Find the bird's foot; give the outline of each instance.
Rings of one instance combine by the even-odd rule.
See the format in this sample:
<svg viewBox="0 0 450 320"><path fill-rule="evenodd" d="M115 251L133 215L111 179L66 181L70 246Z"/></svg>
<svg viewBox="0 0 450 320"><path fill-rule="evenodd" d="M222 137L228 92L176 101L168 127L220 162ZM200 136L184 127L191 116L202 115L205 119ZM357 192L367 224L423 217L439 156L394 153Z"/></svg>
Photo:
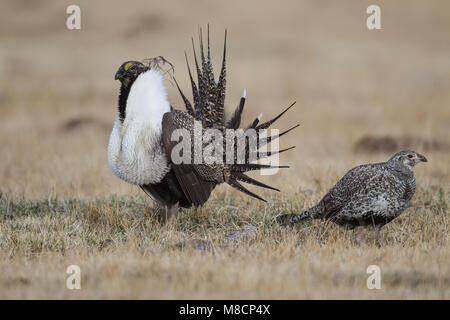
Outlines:
<svg viewBox="0 0 450 320"><path fill-rule="evenodd" d="M365 235L366 237L365 230L364 231L363 227L357 227L355 231L356 233L355 239L358 246L362 246L365 245Z"/></svg>
<svg viewBox="0 0 450 320"><path fill-rule="evenodd" d="M383 247L383 236L380 229L382 228L377 228L376 237L376 243L379 248Z"/></svg>
<svg viewBox="0 0 450 320"><path fill-rule="evenodd" d="M383 240L382 235L380 231L380 228L367 228L360 226L362 227L357 227L356 232L356 236L355 238L356 242L359 246L374 245L375 245L380 248L383 246Z"/></svg>
<svg viewBox="0 0 450 320"><path fill-rule="evenodd" d="M284 214L277 217L276 218L276 222L281 225L284 226L293 226L297 221L297 219L296 218L300 215L296 214Z"/></svg>
<svg viewBox="0 0 450 320"><path fill-rule="evenodd" d="M178 221L179 215L181 211L181 209L178 205L178 203L168 208L167 206L166 209L162 214L162 218L163 222L168 223L172 223L176 224Z"/></svg>

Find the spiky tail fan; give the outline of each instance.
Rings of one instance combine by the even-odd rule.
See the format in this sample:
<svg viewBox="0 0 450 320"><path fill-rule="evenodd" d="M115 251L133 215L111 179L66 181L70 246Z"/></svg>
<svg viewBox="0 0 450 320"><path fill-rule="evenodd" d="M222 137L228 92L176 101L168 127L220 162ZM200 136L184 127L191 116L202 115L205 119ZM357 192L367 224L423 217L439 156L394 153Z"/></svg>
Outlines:
<svg viewBox="0 0 450 320"><path fill-rule="evenodd" d="M198 61L193 38L192 43L195 65L197 76L197 85L195 82L189 64L186 52L185 54L189 77L192 89L193 101L193 107L189 100L184 94L175 80L175 82L186 107L187 112L197 120L202 122L203 127L220 129L225 133L225 129L239 129L241 123L241 119L246 99L245 90L238 106L229 120L225 120L224 108L226 85L226 47L227 31L225 31L222 65L219 77L215 81L210 53L209 26L208 24L207 41L207 54L205 57L201 28L199 33L200 63ZM251 129L256 130L257 146L250 145L246 140L245 151L245 161L241 164L233 164L227 165L225 176L225 182L238 190L263 201L266 201L246 188L239 182L244 182L253 185L278 191L277 189L262 183L252 178L248 177L245 173L254 170L276 168L289 168L286 166L273 166L262 164L253 163L249 159L258 160L293 149L295 146L282 150L271 152L258 152L259 148L291 131L299 125L297 125L277 135L268 137L260 141L259 137L262 131L268 128L295 104L295 102L273 119L262 124L258 125L261 115L243 131Z"/></svg>
<svg viewBox="0 0 450 320"><path fill-rule="evenodd" d="M256 135L256 144L250 144L250 141L246 139L245 151L245 158L241 159L245 163L239 164L237 157L237 149L236 152L235 162L229 166L229 175L227 178L226 182L233 187L251 196L264 201L265 200L251 192L238 182L245 182L257 186L279 191L278 189L271 187L245 175L245 172L262 169L285 168L290 168L287 166L270 166L270 165L254 163L255 159L257 161L295 148L295 146L280 150L265 152L260 152L259 149L265 145L287 133L297 127L297 125L279 134L262 139L260 139L261 133L277 120L290 108L296 103L294 103L273 119L258 126L260 116L249 126L245 129L244 134L249 130L253 130ZM245 96L243 96L239 105L232 117L227 123L231 128L235 129L237 124L239 125L241 118L243 107L245 103Z"/></svg>

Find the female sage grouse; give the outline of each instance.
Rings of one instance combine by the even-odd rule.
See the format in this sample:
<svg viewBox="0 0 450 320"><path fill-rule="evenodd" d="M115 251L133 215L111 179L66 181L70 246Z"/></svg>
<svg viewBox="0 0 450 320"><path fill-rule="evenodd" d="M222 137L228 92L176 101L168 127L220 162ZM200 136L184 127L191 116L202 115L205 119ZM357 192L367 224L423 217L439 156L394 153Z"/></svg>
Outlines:
<svg viewBox="0 0 450 320"><path fill-rule="evenodd" d="M163 83L163 76L157 68L153 68L137 61L127 61L121 65L115 76L121 83L118 105L118 111L108 146L108 164L113 173L122 180L141 187L148 195L160 204L169 207L169 212L177 207L201 206L206 202L215 186L224 182L241 191L260 200L265 200L246 189L239 181L274 190L279 190L248 177L244 172L266 168L274 168L269 165L258 164L250 161L252 155L259 159L270 156L271 152L261 153L246 142L244 151L246 160L240 164L226 162L200 163L195 161L193 151L191 161L179 163L174 162L171 155L178 142L172 141L172 134L175 130L187 132L195 142L194 127L200 125L201 133L210 128L215 128L224 133L227 129L239 129L245 98L245 91L239 105L230 119L226 121L224 113L226 78L226 31L221 71L217 81L214 77L210 54L208 29L208 39L207 56L205 57L200 31L200 67L194 50L194 55L198 82L194 81L188 64L189 76L192 88L193 106L177 85L187 111L173 110L168 100L166 88ZM272 120L258 125L260 117L245 129L261 130L266 129L285 113L290 107ZM278 135L266 138L258 147L275 139L292 130L296 126ZM225 158L225 152L216 156ZM196 147L192 144L192 150Z"/></svg>
<svg viewBox="0 0 450 320"><path fill-rule="evenodd" d="M372 226L380 228L397 217L406 209L411 206L411 201L416 189L416 183L413 168L418 162L428 162L424 156L410 150L405 150L393 155L387 162L361 165L350 170L322 199L317 205L299 214L287 214L277 217L277 222L283 225L290 225L308 219L324 219L332 221L340 225L352 228L359 226Z"/></svg>

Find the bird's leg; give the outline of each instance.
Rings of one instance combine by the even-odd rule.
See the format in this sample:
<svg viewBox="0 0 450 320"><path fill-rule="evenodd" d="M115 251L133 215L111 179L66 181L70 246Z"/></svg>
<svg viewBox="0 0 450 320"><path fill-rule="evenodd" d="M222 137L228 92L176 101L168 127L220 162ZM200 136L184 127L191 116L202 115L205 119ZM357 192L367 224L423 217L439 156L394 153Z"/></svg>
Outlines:
<svg viewBox="0 0 450 320"><path fill-rule="evenodd" d="M203 206L199 206L197 207L196 208L196 212L198 217L204 217L205 215L205 211L203 210Z"/></svg>
<svg viewBox="0 0 450 320"><path fill-rule="evenodd" d="M367 226L367 231L368 241L369 239L371 244L373 244L373 242L376 246L381 247L382 245L381 227L376 225L369 225L371 226Z"/></svg>
<svg viewBox="0 0 450 320"><path fill-rule="evenodd" d="M381 226L377 226L376 229L376 235L377 243L378 247L382 247L383 245L383 240L381 232Z"/></svg>
<svg viewBox="0 0 450 320"><path fill-rule="evenodd" d="M360 245L362 244L364 240L366 240L364 236L367 236L367 233L365 229L365 225L363 220L362 219L358 219L359 221L359 226L356 226L356 242Z"/></svg>
<svg viewBox="0 0 450 320"><path fill-rule="evenodd" d="M355 239L358 245L361 245L363 243L364 237L364 227L360 226L357 226L355 232L356 230L356 239Z"/></svg>
<svg viewBox="0 0 450 320"><path fill-rule="evenodd" d="M170 221L172 221L176 223L178 221L179 215L181 211L181 208L179 206L178 201L176 204L171 207L168 211L169 213L169 217Z"/></svg>
<svg viewBox="0 0 450 320"><path fill-rule="evenodd" d="M176 204L170 207L165 207L165 213L164 211L163 221L166 222L172 222L176 223L178 220L179 213L181 212L181 207L180 209L177 202Z"/></svg>

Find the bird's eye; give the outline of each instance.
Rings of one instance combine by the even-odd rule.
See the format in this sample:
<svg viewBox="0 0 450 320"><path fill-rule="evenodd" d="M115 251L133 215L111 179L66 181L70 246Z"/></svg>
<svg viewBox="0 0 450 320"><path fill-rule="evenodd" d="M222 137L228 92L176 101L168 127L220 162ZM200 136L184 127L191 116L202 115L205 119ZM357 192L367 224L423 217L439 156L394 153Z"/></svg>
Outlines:
<svg viewBox="0 0 450 320"><path fill-rule="evenodd" d="M410 154L409 153L408 158L412 159L410 158L413 158L413 156L414 155Z"/></svg>

